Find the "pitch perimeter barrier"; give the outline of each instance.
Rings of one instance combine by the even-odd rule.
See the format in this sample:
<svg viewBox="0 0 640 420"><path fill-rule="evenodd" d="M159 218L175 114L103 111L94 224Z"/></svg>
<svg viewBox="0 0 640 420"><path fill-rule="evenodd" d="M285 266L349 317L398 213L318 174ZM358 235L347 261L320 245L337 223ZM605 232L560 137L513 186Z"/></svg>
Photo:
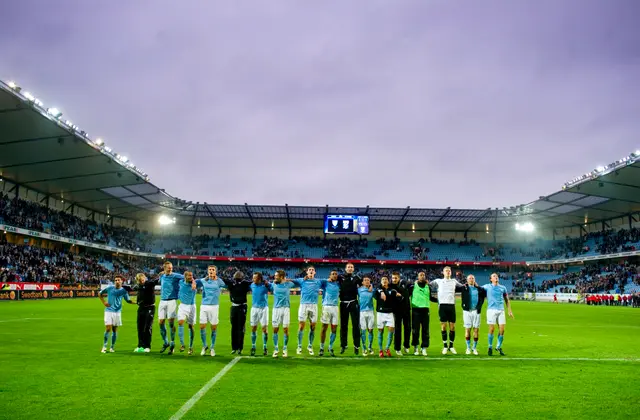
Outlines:
<svg viewBox="0 0 640 420"><path fill-rule="evenodd" d="M60 290L0 290L0 301L36 300L63 299L86 298L98 298L99 289L86 289L78 290L74 289ZM290 295L300 295L300 290L291 290ZM160 296L160 291L156 291L155 295ZM228 294L228 292L224 290L223 294Z"/></svg>
<svg viewBox="0 0 640 420"><path fill-rule="evenodd" d="M19 299L19 291L9 290L0 290L0 301L14 301Z"/></svg>

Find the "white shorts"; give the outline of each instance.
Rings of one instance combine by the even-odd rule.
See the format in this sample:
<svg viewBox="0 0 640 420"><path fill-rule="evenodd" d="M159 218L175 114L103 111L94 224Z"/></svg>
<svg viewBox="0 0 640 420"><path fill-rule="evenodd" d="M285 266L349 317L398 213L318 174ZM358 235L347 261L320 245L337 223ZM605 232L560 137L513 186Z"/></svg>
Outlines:
<svg viewBox="0 0 640 420"><path fill-rule="evenodd" d="M158 312L158 320L171 319L176 319L176 314L177 304L176 300L161 300L159 305Z"/></svg>
<svg viewBox="0 0 640 420"><path fill-rule="evenodd" d="M285 328L288 328L290 323L290 307L281 307L275 308L274 306L272 316L272 326L275 328L281 325Z"/></svg>
<svg viewBox="0 0 640 420"><path fill-rule="evenodd" d="M480 316L477 311L478 310L474 310L472 311L463 311L463 324L464 328L468 329L473 328L479 328L480 326Z"/></svg>
<svg viewBox="0 0 640 420"><path fill-rule="evenodd" d="M506 319L505 315L504 310L487 309L487 324L492 325L498 324L499 325L505 325L506 323Z"/></svg>
<svg viewBox="0 0 640 420"><path fill-rule="evenodd" d="M105 325L112 326L121 326L122 324L121 316L121 312L111 312L105 311L104 314L104 321Z"/></svg>
<svg viewBox="0 0 640 420"><path fill-rule="evenodd" d="M250 325L253 327L259 324L263 327L268 326L269 318L268 307L261 308L253 307L252 306L250 314Z"/></svg>
<svg viewBox="0 0 640 420"><path fill-rule="evenodd" d="M323 306L322 309L321 323L326 325L330 324L336 326L334 325L338 325L338 306Z"/></svg>
<svg viewBox="0 0 640 420"><path fill-rule="evenodd" d="M317 323L317 304L302 304L299 306L298 317L299 322L306 322L308 319L312 323Z"/></svg>
<svg viewBox="0 0 640 420"><path fill-rule="evenodd" d="M188 305L180 303L178 311L178 321L186 320L188 325L194 325L196 322L196 304Z"/></svg>
<svg viewBox="0 0 640 420"><path fill-rule="evenodd" d="M372 330L374 327L374 315L373 311L362 311L361 310L359 319L360 327L361 330Z"/></svg>
<svg viewBox="0 0 640 420"><path fill-rule="evenodd" d="M378 329L382 329L385 327L391 327L393 328L395 324L395 320L394 315L393 313L386 313L378 312L377 315L377 327Z"/></svg>
<svg viewBox="0 0 640 420"><path fill-rule="evenodd" d="M200 324L205 324L209 323L212 325L218 325L219 319L219 305L201 305L200 310L199 318L200 320Z"/></svg>

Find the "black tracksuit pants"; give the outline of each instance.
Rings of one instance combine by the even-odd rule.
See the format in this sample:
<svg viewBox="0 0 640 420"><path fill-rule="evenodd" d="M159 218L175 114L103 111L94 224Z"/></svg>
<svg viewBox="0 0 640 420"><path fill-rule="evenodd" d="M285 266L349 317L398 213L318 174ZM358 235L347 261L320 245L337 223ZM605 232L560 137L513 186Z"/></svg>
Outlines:
<svg viewBox="0 0 640 420"><path fill-rule="evenodd" d="M394 340L394 350L399 351L403 348L409 348L410 341L411 327L411 313L409 308L394 312L395 323Z"/></svg>
<svg viewBox="0 0 640 420"><path fill-rule="evenodd" d="M241 351L243 348L245 332L246 321L247 315L247 304L236 305L232 305L230 317L231 321L231 336L232 350L237 351Z"/></svg>
<svg viewBox="0 0 640 420"><path fill-rule="evenodd" d="M339 312L340 318L340 344L342 348L348 347L348 337L349 317L351 317L352 331L352 336L354 347L359 348L360 346L360 331L359 318L360 314L359 303L357 300L346 302L340 302L340 308Z"/></svg>
<svg viewBox="0 0 640 420"><path fill-rule="evenodd" d="M138 346L145 349L151 347L152 331L155 313L155 304L150 306L139 306L137 313Z"/></svg>
<svg viewBox="0 0 640 420"><path fill-rule="evenodd" d="M429 327L430 315L429 308L412 308L412 346L419 346L419 338L421 338L421 343L420 347L424 348L428 348L430 344L430 338Z"/></svg>

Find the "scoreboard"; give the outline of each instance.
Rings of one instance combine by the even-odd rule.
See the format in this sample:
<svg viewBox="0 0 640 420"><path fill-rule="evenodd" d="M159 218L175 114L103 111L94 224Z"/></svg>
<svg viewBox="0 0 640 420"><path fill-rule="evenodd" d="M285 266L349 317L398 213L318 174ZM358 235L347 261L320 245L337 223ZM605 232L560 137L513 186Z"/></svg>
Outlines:
<svg viewBox="0 0 640 420"><path fill-rule="evenodd" d="M328 215L325 217L324 234L354 234L365 235L369 234L369 216L349 215Z"/></svg>

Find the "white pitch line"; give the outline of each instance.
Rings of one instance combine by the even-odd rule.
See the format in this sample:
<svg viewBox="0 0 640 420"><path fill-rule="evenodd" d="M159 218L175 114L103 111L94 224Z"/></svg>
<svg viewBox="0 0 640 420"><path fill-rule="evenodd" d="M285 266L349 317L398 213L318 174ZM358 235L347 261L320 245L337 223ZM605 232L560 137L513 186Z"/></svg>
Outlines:
<svg viewBox="0 0 640 420"><path fill-rule="evenodd" d="M179 409L169 420L178 420L182 418L220 379L243 357L235 357L233 360L223 367L223 369L219 372L210 380Z"/></svg>
<svg viewBox="0 0 640 420"><path fill-rule="evenodd" d="M75 318L70 317L66 318L28 318L8 319L0 320L0 323L20 322L29 321L44 321L55 320L78 321L92 321L101 320L104 318L91 317L93 318Z"/></svg>
<svg viewBox="0 0 640 420"><path fill-rule="evenodd" d="M53 318L19 318L17 319L10 319L0 320L0 323L19 322L37 320L48 320ZM72 318L57 318L55 319L64 320L69 320Z"/></svg>
<svg viewBox="0 0 640 420"><path fill-rule="evenodd" d="M414 356L412 357L385 357L384 360L409 361L416 361L421 362L446 360L449 361L504 361L580 361L591 362L640 362L640 358L554 358L532 357L503 357L499 356L489 357L428 357ZM302 357L291 357L290 360L321 360L362 361L379 359L379 356L365 357L312 357L304 356ZM248 356L241 356L242 359L249 359L260 360L263 358L259 358Z"/></svg>

